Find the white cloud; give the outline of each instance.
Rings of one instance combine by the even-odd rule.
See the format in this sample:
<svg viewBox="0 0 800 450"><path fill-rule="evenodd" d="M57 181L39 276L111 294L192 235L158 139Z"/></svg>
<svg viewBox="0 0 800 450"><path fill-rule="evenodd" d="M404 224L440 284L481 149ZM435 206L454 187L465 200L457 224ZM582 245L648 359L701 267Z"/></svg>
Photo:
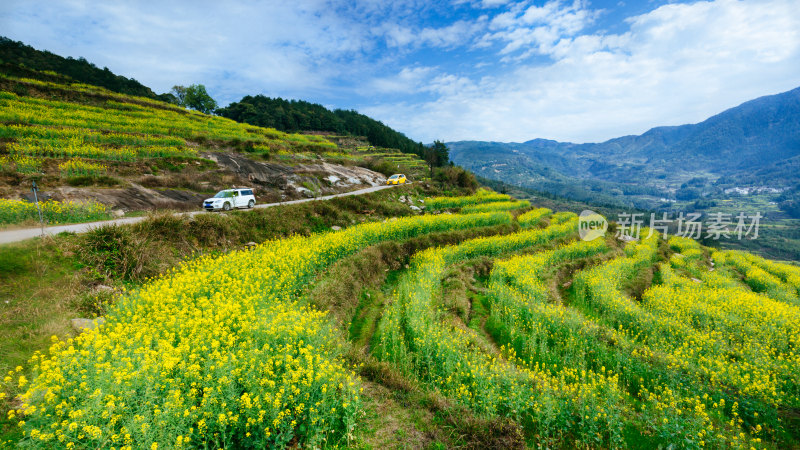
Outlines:
<svg viewBox="0 0 800 450"><path fill-rule="evenodd" d="M442 95L463 95L476 89L476 84L467 78L448 74L449 75L440 75L430 80L424 90L429 92L433 92Z"/></svg>
<svg viewBox="0 0 800 450"><path fill-rule="evenodd" d="M431 75L435 69L431 67L412 67L414 68L405 67L398 74L387 77L373 79L368 85L369 91L376 91L382 93L414 93L423 90L424 83L429 80Z"/></svg>
<svg viewBox="0 0 800 450"><path fill-rule="evenodd" d="M480 19L476 22L458 21L446 27L438 28L424 28L419 33L419 39L426 44L436 47L450 47L461 44L470 39L481 29L483 20Z"/></svg>
<svg viewBox="0 0 800 450"><path fill-rule="evenodd" d="M511 0L482 0L480 3L483 8L494 8L508 4Z"/></svg>
<svg viewBox="0 0 800 450"><path fill-rule="evenodd" d="M165 2L156 5L150 2L103 2L89 5L84 2L52 2L48 0L33 0L12 7L6 4L0 12L3 34L61 55L83 56L100 66L108 66L112 71L136 78L159 92L168 91L173 84L206 83L214 95L222 94L224 102L237 99L246 93L313 92L331 87L329 80L360 64L366 51L375 45L372 40L364 38L365 27L339 17L324 0L307 0L299 4L275 1L256 5L200 1L189 4Z"/></svg>
<svg viewBox="0 0 800 450"><path fill-rule="evenodd" d="M598 141L627 134L641 133L654 126L698 122L725 109L759 96L781 92L800 86L800 9L793 0L746 1L718 0L718 1L666 5L630 20L630 30L622 34L545 35L532 37L518 30L532 30L518 27L502 37L507 43L505 49L519 41L521 45L505 52L512 52L534 42L553 59L553 63L521 65L510 71L448 90L437 90L443 95L422 105L410 104L400 107L375 106L365 112L381 117L388 124L426 141L437 139L455 140L466 139L520 141L540 137L579 142ZM548 20L534 13L535 20Z"/></svg>
<svg viewBox="0 0 800 450"><path fill-rule="evenodd" d="M522 24L548 23L556 19L560 21L560 17L569 14L568 10L575 9L571 7L563 8L562 9L560 0L553 0L540 7L534 5L527 8L519 18Z"/></svg>
<svg viewBox="0 0 800 450"><path fill-rule="evenodd" d="M453 0L452 3L454 6L466 4L472 5L474 7L484 9L492 9L507 5L507 4L512 2L514 0Z"/></svg>
<svg viewBox="0 0 800 450"><path fill-rule="evenodd" d="M102 67L136 79L162 93L175 84L205 83L221 104L256 93L320 102L371 114L417 140L447 139L526 140L537 136L576 141L595 141L642 131L654 126L698 121L748 99L800 86L800 11L795 0L722 0L666 5L617 25L615 34L595 30L603 15L587 1L556 1L456 0L450 3L421 0L303 0L299 2L218 2L206 0L154 3L145 1L111 2L15 0L0 2L0 34L67 56L82 56ZM405 103L395 102L403 94Z"/></svg>
<svg viewBox="0 0 800 450"><path fill-rule="evenodd" d="M385 38L389 47L405 47L414 42L416 38L414 31L410 28L401 26L393 23L391 24L387 24L384 28Z"/></svg>
<svg viewBox="0 0 800 450"><path fill-rule="evenodd" d="M487 16L481 16L474 20L459 20L449 25L441 27L428 27L416 28L395 23L387 23L382 28L384 37L389 47L398 48L410 47L412 49L417 49L424 46L438 48L451 48L464 45L469 42L484 29L487 20Z"/></svg>
<svg viewBox="0 0 800 450"><path fill-rule="evenodd" d="M589 25L595 20L597 13L589 9L583 2L576 0L570 4L565 4L558 0L552 0L541 6L532 5L526 8L521 4L507 12L495 16L490 23L490 28L493 32L484 34L478 46L485 47L497 42L504 44L500 54L507 55L518 51L522 51L521 55L514 59L524 59L536 54L549 54L555 45L562 37L575 35Z"/></svg>

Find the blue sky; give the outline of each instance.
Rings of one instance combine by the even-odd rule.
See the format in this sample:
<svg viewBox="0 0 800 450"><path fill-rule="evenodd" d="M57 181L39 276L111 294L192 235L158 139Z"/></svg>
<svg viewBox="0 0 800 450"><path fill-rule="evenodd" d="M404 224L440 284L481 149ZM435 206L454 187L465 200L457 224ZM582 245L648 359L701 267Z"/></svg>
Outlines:
<svg viewBox="0 0 800 450"><path fill-rule="evenodd" d="M181 1L100 2L44 0L4 0L0 5L0 34L64 56L83 57L101 67L138 80L160 93L177 84L203 83L222 105L252 93L307 100L333 108L355 109L376 118L415 139L521 141L540 137L575 142L594 142L628 134L639 134L654 126L693 123L755 97L782 92L800 86L800 0L720 0L697 2L637 1L538 1L474 0L430 1L415 0Z"/></svg>

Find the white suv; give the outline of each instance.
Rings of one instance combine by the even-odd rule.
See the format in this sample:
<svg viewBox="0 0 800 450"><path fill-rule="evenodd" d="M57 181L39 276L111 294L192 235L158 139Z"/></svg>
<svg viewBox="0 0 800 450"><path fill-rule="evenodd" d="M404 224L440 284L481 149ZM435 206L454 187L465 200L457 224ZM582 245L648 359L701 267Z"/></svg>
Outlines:
<svg viewBox="0 0 800 450"><path fill-rule="evenodd" d="M256 201L252 189L248 188L238 188L236 189L229 189L218 192L214 197L207 199L203 202L203 206L207 211L222 210L228 211L234 208L254 208Z"/></svg>

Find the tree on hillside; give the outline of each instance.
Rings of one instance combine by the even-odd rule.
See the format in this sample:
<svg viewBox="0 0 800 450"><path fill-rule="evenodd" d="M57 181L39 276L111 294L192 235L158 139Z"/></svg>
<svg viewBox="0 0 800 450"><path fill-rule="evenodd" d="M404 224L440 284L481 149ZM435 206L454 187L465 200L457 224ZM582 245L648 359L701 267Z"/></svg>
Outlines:
<svg viewBox="0 0 800 450"><path fill-rule="evenodd" d="M169 94L171 94L175 99L177 105L185 107L186 87L178 85L174 85L172 89Z"/></svg>
<svg viewBox="0 0 800 450"><path fill-rule="evenodd" d="M436 167L442 167L449 164L449 149L443 142L436 140L432 146L425 148L423 156L431 171L431 176L433 176L433 169Z"/></svg>
<svg viewBox="0 0 800 450"><path fill-rule="evenodd" d="M199 111L203 113L210 114L214 112L217 108L217 103L208 93L205 86L201 84L194 84L187 87L177 85L173 87L170 93L176 100L178 105Z"/></svg>
<svg viewBox="0 0 800 450"><path fill-rule="evenodd" d="M434 142L433 149L437 156L438 165L441 167L450 164L449 155L449 150L447 146L442 142L438 140Z"/></svg>
<svg viewBox="0 0 800 450"><path fill-rule="evenodd" d="M167 93L163 93L156 96L156 99L164 102L179 105L179 100L173 93L169 92Z"/></svg>
<svg viewBox="0 0 800 450"><path fill-rule="evenodd" d="M217 102L208 94L204 85L200 84L188 86L185 99L186 106L192 109L208 114L210 114L217 109Z"/></svg>

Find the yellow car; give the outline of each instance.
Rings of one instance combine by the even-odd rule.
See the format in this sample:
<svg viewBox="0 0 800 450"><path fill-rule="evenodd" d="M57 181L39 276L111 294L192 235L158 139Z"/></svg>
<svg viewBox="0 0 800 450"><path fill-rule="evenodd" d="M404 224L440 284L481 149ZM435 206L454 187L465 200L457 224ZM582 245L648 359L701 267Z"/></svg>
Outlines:
<svg viewBox="0 0 800 450"><path fill-rule="evenodd" d="M386 184L389 185L395 185L402 184L406 183L406 176L403 174L395 174L393 175L387 179Z"/></svg>

